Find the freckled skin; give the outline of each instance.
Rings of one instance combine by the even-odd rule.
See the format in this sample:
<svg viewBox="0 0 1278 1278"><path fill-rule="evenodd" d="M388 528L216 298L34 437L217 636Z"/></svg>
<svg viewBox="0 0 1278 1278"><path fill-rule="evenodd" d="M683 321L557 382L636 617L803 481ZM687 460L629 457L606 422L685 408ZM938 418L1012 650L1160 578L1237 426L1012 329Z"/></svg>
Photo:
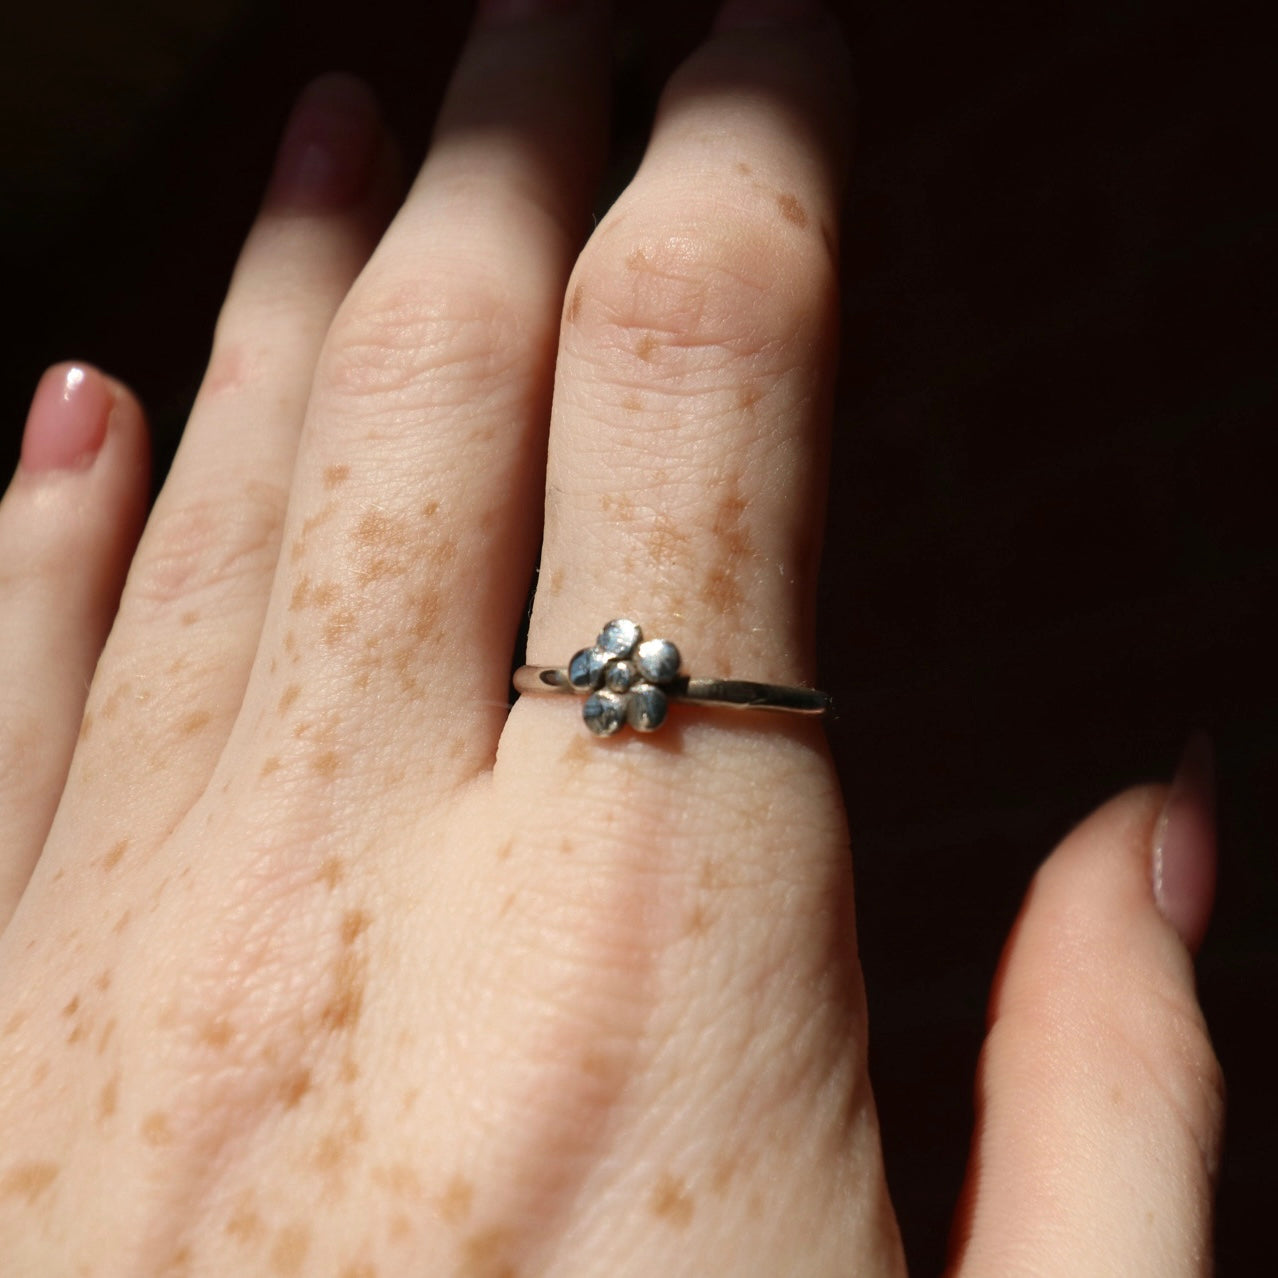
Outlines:
<svg viewBox="0 0 1278 1278"><path fill-rule="evenodd" d="M695 1204L683 1181L669 1175L664 1175L659 1180L653 1190L649 1203L650 1209L653 1215L677 1228L686 1228L693 1219Z"/></svg>
<svg viewBox="0 0 1278 1278"><path fill-rule="evenodd" d="M179 728L180 735L184 737L194 736L211 722L212 716L208 711L200 710L189 713L180 721Z"/></svg>
<svg viewBox="0 0 1278 1278"><path fill-rule="evenodd" d="M23 1198L30 1204L34 1204L47 1193L60 1174L60 1168L56 1163L40 1161L21 1162L0 1174L0 1198Z"/></svg>
<svg viewBox="0 0 1278 1278"><path fill-rule="evenodd" d="M270 1255L270 1262L273 1272L288 1278L302 1273L310 1245L310 1231L305 1225L295 1224L286 1227L279 1232L271 1248Z"/></svg>
<svg viewBox="0 0 1278 1278"><path fill-rule="evenodd" d="M808 223L808 216L805 209L795 195L784 193L777 196L777 204L783 218L788 222L801 229L805 228Z"/></svg>

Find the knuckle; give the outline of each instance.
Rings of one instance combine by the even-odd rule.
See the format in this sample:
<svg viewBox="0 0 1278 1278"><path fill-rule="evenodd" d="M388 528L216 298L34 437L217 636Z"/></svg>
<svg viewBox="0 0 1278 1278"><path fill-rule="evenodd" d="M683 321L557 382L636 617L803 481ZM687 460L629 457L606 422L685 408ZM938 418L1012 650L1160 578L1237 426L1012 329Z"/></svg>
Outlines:
<svg viewBox="0 0 1278 1278"><path fill-rule="evenodd" d="M322 363L324 383L343 401L355 400L378 405L459 405L472 399L477 386L508 369L522 341L517 307L512 307L500 282L472 268L464 281L429 285L422 281L370 285L353 294L330 328Z"/></svg>
<svg viewBox="0 0 1278 1278"><path fill-rule="evenodd" d="M126 587L125 604L152 612L165 612L179 602L188 603L205 594L255 588L268 580L276 561L287 494L280 486L262 481L249 481L228 494L217 490L160 512L146 531Z"/></svg>
<svg viewBox="0 0 1278 1278"><path fill-rule="evenodd" d="M804 360L815 332L826 324L837 286L829 253L820 241L754 214L707 205L679 219L637 226L624 216L604 225L583 254L570 296L569 318L585 328L588 341L600 349L619 351L650 362L659 350L753 360L764 357L772 368Z"/></svg>

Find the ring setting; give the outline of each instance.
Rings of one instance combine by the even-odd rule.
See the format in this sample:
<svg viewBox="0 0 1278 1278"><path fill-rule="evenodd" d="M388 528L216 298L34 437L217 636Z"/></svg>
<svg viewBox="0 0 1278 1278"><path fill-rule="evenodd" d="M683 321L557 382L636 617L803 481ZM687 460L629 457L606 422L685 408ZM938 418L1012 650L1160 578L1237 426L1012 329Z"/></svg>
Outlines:
<svg viewBox="0 0 1278 1278"><path fill-rule="evenodd" d="M625 617L606 622L593 646L579 649L565 667L522 666L514 675L513 684L520 693L552 692L583 696L582 717L590 731L599 736L611 736L627 725L640 733L650 733L662 727L672 700L738 709L758 709L819 716L832 708L828 694L807 688L732 679L692 678L682 672L682 657L675 643L663 638L645 639L640 624Z"/></svg>

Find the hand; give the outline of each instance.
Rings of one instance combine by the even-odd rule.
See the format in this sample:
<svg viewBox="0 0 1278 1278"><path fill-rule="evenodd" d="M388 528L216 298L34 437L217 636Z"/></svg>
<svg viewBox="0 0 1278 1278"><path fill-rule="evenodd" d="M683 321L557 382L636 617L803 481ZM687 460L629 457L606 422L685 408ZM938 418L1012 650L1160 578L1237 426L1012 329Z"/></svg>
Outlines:
<svg viewBox="0 0 1278 1278"><path fill-rule="evenodd" d="M3 735L0 739L0 1272L11 1275L292 1274L321 1275L898 1275L905 1269L879 1157L843 814L819 728L804 721L677 708L660 736L592 739L568 699L527 696L507 711L509 665L538 541L542 564L527 644L531 662L560 665L611 616L631 615L679 643L691 672L811 682L810 614L836 335L835 240L849 116L844 52L824 19L759 28L740 4L670 85L643 168L577 257L604 148L607 35L593 8L481 19L463 56L427 162L395 218L392 152L365 91L346 79L320 81L300 104L226 302L210 366L175 465L142 536L146 435L133 397L94 369L57 367L40 386L0 525ZM1212 838L1201 762L1191 759L1175 788L1125 794L1076 830L1040 871L1007 951L980 1080L982 1112L954 1259L961 1274L1206 1274L1220 1108L1218 1074L1194 996L1190 956L1210 909Z"/></svg>

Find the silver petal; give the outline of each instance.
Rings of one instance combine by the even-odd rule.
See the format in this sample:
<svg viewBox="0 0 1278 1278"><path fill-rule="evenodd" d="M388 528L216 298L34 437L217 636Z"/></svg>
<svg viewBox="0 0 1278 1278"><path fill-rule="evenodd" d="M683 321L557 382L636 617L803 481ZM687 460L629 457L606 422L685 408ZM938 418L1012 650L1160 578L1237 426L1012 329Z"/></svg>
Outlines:
<svg viewBox="0 0 1278 1278"><path fill-rule="evenodd" d="M667 640L653 639L639 643L635 659L635 663L641 676L652 683L662 684L670 682L678 675L682 659L675 644Z"/></svg>
<svg viewBox="0 0 1278 1278"><path fill-rule="evenodd" d="M627 697L604 691L591 693L583 704L582 715L587 726L595 735L608 736L617 732L626 721L626 707Z"/></svg>
<svg viewBox="0 0 1278 1278"><path fill-rule="evenodd" d="M609 657L597 648L587 648L579 651L572 657L568 667L569 681L572 687L579 690L597 689L601 684Z"/></svg>
<svg viewBox="0 0 1278 1278"><path fill-rule="evenodd" d="M632 727L641 732L651 732L660 728L666 717L668 702L666 695L660 688L650 684L640 683L633 686L627 697L625 711L627 720Z"/></svg>
<svg viewBox="0 0 1278 1278"><path fill-rule="evenodd" d="M630 661L618 660L611 663L606 667L603 677L605 686L611 691L617 693L626 693L638 679L635 667Z"/></svg>
<svg viewBox="0 0 1278 1278"><path fill-rule="evenodd" d="M598 638L597 646L612 657L628 658L642 639L641 630L637 623L628 619L617 619L606 623Z"/></svg>

